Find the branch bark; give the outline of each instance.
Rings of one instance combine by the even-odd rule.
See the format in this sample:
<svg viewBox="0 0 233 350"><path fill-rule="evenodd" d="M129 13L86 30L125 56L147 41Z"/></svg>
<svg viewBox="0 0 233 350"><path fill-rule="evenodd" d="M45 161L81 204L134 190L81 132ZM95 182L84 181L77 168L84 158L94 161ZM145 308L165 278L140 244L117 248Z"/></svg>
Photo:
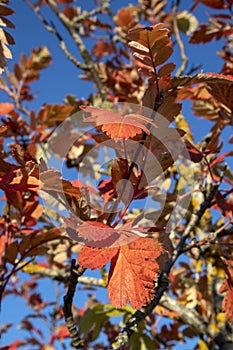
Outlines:
<svg viewBox="0 0 233 350"><path fill-rule="evenodd" d="M178 0L176 2L176 4L173 4L172 8L173 26L174 32L177 42L178 45L180 49L180 53L182 62L180 66L177 70L176 75L178 77L182 75L186 68L188 63L188 57L186 56L185 49L184 45L180 36L180 34L177 22L177 12L179 4L180 1Z"/></svg>
<svg viewBox="0 0 233 350"><path fill-rule="evenodd" d="M78 32L76 27L75 22L70 21L59 9L57 5L55 0L47 0L48 4L54 13L59 19L70 34L79 50L82 57L85 63L88 67L87 69L89 70L92 77L100 94L102 101L104 101L107 99L107 95L106 90L97 71L91 56L88 51L81 37Z"/></svg>
<svg viewBox="0 0 233 350"><path fill-rule="evenodd" d="M78 282L79 277L85 272L85 268L78 266L76 267L75 263L75 259L73 259L72 262L71 267L69 284L67 293L64 297L64 304L63 309L67 328L68 328L70 335L72 343L72 346L76 349L83 349L83 340L80 338L79 333L73 318L72 309L73 298L75 293L76 286Z"/></svg>

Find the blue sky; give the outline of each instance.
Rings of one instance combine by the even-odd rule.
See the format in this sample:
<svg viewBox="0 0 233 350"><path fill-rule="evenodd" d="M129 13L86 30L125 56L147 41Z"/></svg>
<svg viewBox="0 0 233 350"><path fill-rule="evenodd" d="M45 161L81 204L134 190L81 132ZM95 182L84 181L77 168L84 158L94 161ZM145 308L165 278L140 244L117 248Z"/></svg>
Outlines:
<svg viewBox="0 0 233 350"><path fill-rule="evenodd" d="M29 107L38 110L43 103L62 103L67 93L74 95L79 99L88 95L94 84L78 80L78 76L81 72L77 70L72 63L68 62L66 58L60 50L57 39L51 34L46 31L39 20L23 0L10 0L10 6L15 12L11 19L17 27L11 32L15 39L17 45L10 47L13 54L13 61L8 63L10 68L14 62L18 62L21 53L24 52L28 57L32 47L47 46L51 52L53 64L45 70L41 72L40 80L32 85L35 92L38 97ZM221 69L223 62L216 54L216 50L221 48L220 42L213 42L206 45L187 45L187 55L190 59L190 63L202 64L202 71L207 72L211 71L218 73ZM8 297L5 304L3 300L1 319L3 323L12 321L12 316L16 322L18 315L20 321L25 305L21 305L21 300L17 298ZM192 116L189 103L186 103L183 111L192 127L192 131L195 136L195 141L199 141L209 130L212 124L204 120L200 122L200 118ZM198 18L202 21L206 22L206 15L213 10L200 5L196 12ZM17 331L13 329L8 336L3 338L4 342L18 338ZM174 348L174 350L190 350L193 345L181 344ZM122 5L126 6L129 2L123 1L113 0L113 9ZM180 57L176 49L172 58L179 67ZM88 9L86 6L93 2L81 0L77 3L83 8ZM229 127L224 132L223 136L225 140L231 135L232 131ZM78 303L82 303L86 300L85 293L81 293L81 297ZM0 92L1 101L6 101L6 95ZM106 292L100 291L98 296L106 298ZM71 44L69 47L73 53L77 52L76 48ZM65 38L69 37L62 28L58 26ZM185 8L186 0L181 1L181 7ZM45 9L45 14L50 15L49 9ZM224 146L223 151L229 150L228 146ZM46 280L42 285L46 288ZM191 7L192 2L189 2Z"/></svg>

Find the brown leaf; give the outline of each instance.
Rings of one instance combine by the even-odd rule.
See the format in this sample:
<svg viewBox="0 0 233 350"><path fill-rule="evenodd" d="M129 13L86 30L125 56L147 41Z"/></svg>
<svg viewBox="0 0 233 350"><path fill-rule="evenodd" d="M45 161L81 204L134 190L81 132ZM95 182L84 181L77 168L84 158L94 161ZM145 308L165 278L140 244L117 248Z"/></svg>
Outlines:
<svg viewBox="0 0 233 350"><path fill-rule="evenodd" d="M55 125L64 121L70 114L74 108L73 106L67 105L61 105L57 104L51 105L47 104L42 107L39 112L37 117L41 122L46 124L49 127Z"/></svg>
<svg viewBox="0 0 233 350"><path fill-rule="evenodd" d="M169 63L168 63L164 65L159 69L157 75L159 76L157 77L162 77L166 75L170 75L173 70L175 69L176 65L175 63L171 62Z"/></svg>
<svg viewBox="0 0 233 350"><path fill-rule="evenodd" d="M52 192L58 193L62 193L66 196L71 197L69 196L74 197L81 198L81 194L80 189L72 185L70 181L63 179L61 173L53 169L49 169L40 173L40 180L42 183L42 190L48 193L54 193Z"/></svg>
<svg viewBox="0 0 233 350"><path fill-rule="evenodd" d="M199 28L192 35L190 39L190 42L194 44L205 43L210 41L214 39L217 40L221 39L223 37L233 34L233 29L229 23L218 20L210 19L209 22L211 23L207 24L201 24Z"/></svg>
<svg viewBox="0 0 233 350"><path fill-rule="evenodd" d="M8 245L6 249L6 258L9 263L14 264L19 250L18 242L16 241L14 241Z"/></svg>
<svg viewBox="0 0 233 350"><path fill-rule="evenodd" d="M33 49L31 54L27 61L26 66L27 69L36 70L40 70L46 68L50 63L51 65L51 56L49 51L47 47L43 46L41 47L36 48L38 49Z"/></svg>
<svg viewBox="0 0 233 350"><path fill-rule="evenodd" d="M128 46L132 49L136 58L146 66L155 67L160 65L166 61L171 55L173 51L171 39L168 35L169 32L167 28L164 28L163 24L159 23L150 27L138 28L131 30L126 37L128 42Z"/></svg>

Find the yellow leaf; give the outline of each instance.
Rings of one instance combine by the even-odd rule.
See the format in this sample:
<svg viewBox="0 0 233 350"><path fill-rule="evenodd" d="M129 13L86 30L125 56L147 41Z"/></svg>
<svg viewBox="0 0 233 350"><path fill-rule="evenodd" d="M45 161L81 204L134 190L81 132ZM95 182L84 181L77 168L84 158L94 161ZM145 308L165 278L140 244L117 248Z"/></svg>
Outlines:
<svg viewBox="0 0 233 350"><path fill-rule="evenodd" d="M199 346L199 350L209 350L209 348L206 343L202 340L200 339L198 344Z"/></svg>
<svg viewBox="0 0 233 350"><path fill-rule="evenodd" d="M219 328L223 327L226 321L226 314L222 312L219 312L216 316L216 320L218 328Z"/></svg>
<svg viewBox="0 0 233 350"><path fill-rule="evenodd" d="M179 30L183 32L188 35L195 31L198 25L198 21L196 17L192 14L188 13L188 11L186 10L184 10L177 15L177 22Z"/></svg>
<svg viewBox="0 0 233 350"><path fill-rule="evenodd" d="M182 114L179 114L175 119L177 128L184 130L186 132L185 136L189 141L194 142L193 136L190 130L189 124L188 123L185 118Z"/></svg>
<svg viewBox="0 0 233 350"><path fill-rule="evenodd" d="M198 273L202 272L202 261L203 260L199 259L196 264L196 270Z"/></svg>
<svg viewBox="0 0 233 350"><path fill-rule="evenodd" d="M30 274L34 274L38 272L38 271L42 271L46 269L45 267L30 263L31 264L27 264L24 268L23 266L22 271ZM23 265L24 265L24 263L20 264Z"/></svg>

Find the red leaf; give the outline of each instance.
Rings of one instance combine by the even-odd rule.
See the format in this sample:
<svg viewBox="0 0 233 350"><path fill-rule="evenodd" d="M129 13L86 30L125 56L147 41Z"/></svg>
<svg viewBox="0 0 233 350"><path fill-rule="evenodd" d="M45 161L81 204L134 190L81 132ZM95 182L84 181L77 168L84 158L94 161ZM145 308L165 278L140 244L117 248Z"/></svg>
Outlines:
<svg viewBox="0 0 233 350"><path fill-rule="evenodd" d="M8 350L15 350L19 348L20 346L25 345L25 342L20 340L15 340L8 348Z"/></svg>
<svg viewBox="0 0 233 350"><path fill-rule="evenodd" d="M143 116L139 114L135 114L121 115L117 113L110 111L94 107L81 106L80 108L87 112L91 113L91 117L84 118L86 122L93 122L97 126L101 126L102 131L107 133L107 135L114 139L119 139L123 138L127 139L143 132L150 133L148 129L144 124L153 124L152 120Z"/></svg>
<svg viewBox="0 0 233 350"><path fill-rule="evenodd" d="M97 60L99 60L104 56L109 55L115 52L116 51L114 46L111 44L105 41L100 41L96 42L92 50L92 54L96 57Z"/></svg>
<svg viewBox="0 0 233 350"><path fill-rule="evenodd" d="M229 286L228 286L226 295L225 296L222 303L222 309L226 314L229 321L233 324L233 287Z"/></svg>
<svg viewBox="0 0 233 350"><path fill-rule="evenodd" d="M91 269L96 269L101 268L110 260L117 254L119 248L96 248L92 247L84 246L79 253L78 257L78 261L80 265Z"/></svg>
<svg viewBox="0 0 233 350"><path fill-rule="evenodd" d="M61 193L65 195L67 197L72 197L81 198L82 196L80 191L78 187L72 185L70 181L63 179L61 173L53 169L47 169L49 170L42 171L40 174L40 181L43 183L42 190L49 194L53 195L54 191L56 193Z"/></svg>
<svg viewBox="0 0 233 350"><path fill-rule="evenodd" d="M61 324L62 325L59 325L56 331L57 333L57 337L60 338L65 338L70 337L70 334L68 329L65 325Z"/></svg>
<svg viewBox="0 0 233 350"><path fill-rule="evenodd" d="M8 114L13 111L14 107L14 105L10 103L5 102L1 102L0 105L0 115L4 115Z"/></svg>
<svg viewBox="0 0 233 350"><path fill-rule="evenodd" d="M230 156L232 156L233 155L233 151L228 151L230 152L225 152L223 153L212 162L210 164L210 168L211 168L215 165L224 161L225 157Z"/></svg>
<svg viewBox="0 0 233 350"><path fill-rule="evenodd" d="M211 8L216 9L225 9L227 6L224 1L220 0L196 0L194 5L193 6L191 10L192 11L196 8L199 3L201 3Z"/></svg>
<svg viewBox="0 0 233 350"><path fill-rule="evenodd" d="M221 211L223 216L224 216L230 220L230 221L232 220L233 210L233 202L229 199L224 198L224 196L218 191L216 195L216 203L213 207L213 209L216 209Z"/></svg>
<svg viewBox="0 0 233 350"><path fill-rule="evenodd" d="M139 234L144 231L142 228L133 227L134 223L136 222L137 218L123 225L119 229L115 229L101 222L87 221L84 222L77 217L73 216L71 219L63 218L65 223L64 227L71 238L77 241L85 242L86 245L97 248L103 248L107 247L111 248L120 246L128 243L138 238Z"/></svg>
<svg viewBox="0 0 233 350"><path fill-rule="evenodd" d="M190 158L193 162L197 163L201 161L203 157L203 156L202 152L195 147L192 143L187 140L185 140L185 144L190 156Z"/></svg>
<svg viewBox="0 0 233 350"><path fill-rule="evenodd" d="M226 292L226 294L222 302L222 309L226 314L229 321L233 324L233 268L232 261L227 259L223 259L224 263L224 269L227 277L224 281L219 290L220 293Z"/></svg>

